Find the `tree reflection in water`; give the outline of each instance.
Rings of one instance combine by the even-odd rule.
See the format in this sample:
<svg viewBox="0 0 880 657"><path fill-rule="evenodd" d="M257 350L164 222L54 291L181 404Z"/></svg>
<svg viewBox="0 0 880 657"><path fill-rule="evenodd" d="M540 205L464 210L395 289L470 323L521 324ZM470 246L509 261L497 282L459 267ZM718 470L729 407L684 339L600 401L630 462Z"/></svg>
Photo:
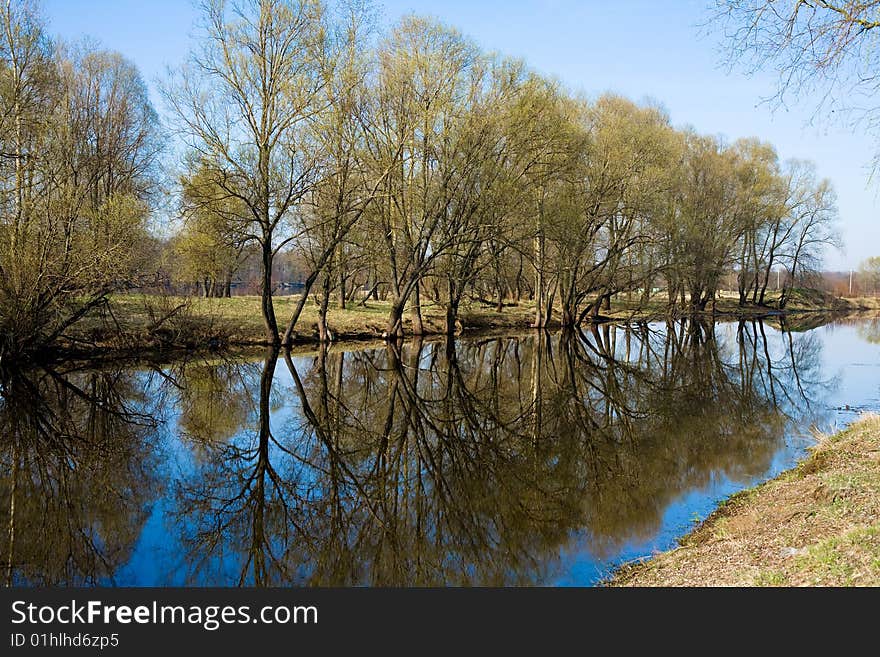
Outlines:
<svg viewBox="0 0 880 657"><path fill-rule="evenodd" d="M0 496L2 510L4 578L6 585L88 585L117 583L116 573L129 559L156 498L162 494L162 477L154 447L159 415L144 395L143 372L85 369L72 366L62 370L46 369L7 373L2 377L0 408Z"/></svg>
<svg viewBox="0 0 880 657"><path fill-rule="evenodd" d="M443 343L418 341L376 350L321 353L308 359L268 353L258 380L258 407L248 427L226 442L190 434L206 455L197 468L178 485L174 528L184 541L189 583L294 584L344 585L533 584L545 582L559 565L560 554L578 543L600 557L610 557L626 543L652 537L671 501L721 476L744 482L768 469L791 423L804 421L820 379L817 340L809 334L783 336L773 355L761 323L740 323L731 340L717 340L715 327L692 321L665 326L595 327L592 331L558 336L545 334ZM272 399L289 411L271 414Z"/></svg>
<svg viewBox="0 0 880 657"><path fill-rule="evenodd" d="M444 342L418 341L356 351L322 351L310 357L268 351L259 362L248 358L189 359L161 368L77 368L20 372L2 377L0 493L6 582L31 585L142 583L277 585L525 585L552 582L567 554L585 550L600 559L613 559L623 546L655 536L671 503L721 477L745 483L767 472L787 433L812 421L811 401L824 392L816 334L767 331L760 322L720 325L681 323L595 326L589 331L552 336L545 333ZM136 564L153 559L162 581L148 581Z"/></svg>

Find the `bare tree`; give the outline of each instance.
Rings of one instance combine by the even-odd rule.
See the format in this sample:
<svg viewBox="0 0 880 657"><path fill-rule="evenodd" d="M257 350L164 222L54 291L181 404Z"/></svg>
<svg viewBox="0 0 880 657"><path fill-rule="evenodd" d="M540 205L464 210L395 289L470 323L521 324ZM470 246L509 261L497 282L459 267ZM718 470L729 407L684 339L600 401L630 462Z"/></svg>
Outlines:
<svg viewBox="0 0 880 657"><path fill-rule="evenodd" d="M210 183L242 203L248 211L241 223L240 233L259 245L261 257L261 306L267 343L281 343L272 298L272 265L277 252L294 237L284 231L297 205L312 186L315 169L306 129L308 120L319 111L324 98L326 55L322 4L317 0L206 0L202 4L202 24L199 47L191 53L187 66L164 87L164 96L177 119L180 133L193 154L207 165L204 170L214 174Z"/></svg>
<svg viewBox="0 0 880 657"><path fill-rule="evenodd" d="M388 338L403 334L402 316L406 303L410 303L414 333L423 332L420 304L420 284L435 262L460 237L454 230L452 220L458 193L468 177L465 172L476 165L466 142L467 131L461 129L481 93L485 73L484 60L475 45L455 31L430 20L407 16L393 31L380 48L376 116L376 125L371 129L368 141L373 167L379 171L390 171L381 190L383 202L374 206L370 214L376 233L384 242L389 254L389 276L393 297L386 330Z"/></svg>
<svg viewBox="0 0 880 657"><path fill-rule="evenodd" d="M790 246L782 261L788 272L778 304L780 308L785 308L790 298L792 289L798 279L805 280L807 276L818 271L824 250L830 246L839 246L839 238L836 223L838 216L835 191L828 179L816 180L814 170L806 165L806 172L802 175L794 196L796 200L791 209L790 220L792 225L790 233Z"/></svg>
<svg viewBox="0 0 880 657"><path fill-rule="evenodd" d="M309 122L310 141L315 145L316 181L304 199L296 218L297 249L304 254L309 267L302 292L289 321L283 339L285 345L292 341L295 328L313 285L323 273L318 325L321 342L332 341L332 333L327 324L327 312L335 275L344 281L344 264L343 249L351 231L373 201L388 171L369 172L364 164L366 131L371 120L366 80L370 61L366 41L372 29L371 17L364 3L343 4L344 14L331 26L324 76L322 109ZM340 285L340 296L344 303L345 292L344 285Z"/></svg>
<svg viewBox="0 0 880 657"><path fill-rule="evenodd" d="M880 125L880 107L877 102L880 79L877 73L880 65L880 0L715 0L710 23L721 22L727 62L744 63L750 71L772 67L779 72L779 81L775 101L783 103L790 97L801 98L818 93L816 116L844 116L876 133Z"/></svg>

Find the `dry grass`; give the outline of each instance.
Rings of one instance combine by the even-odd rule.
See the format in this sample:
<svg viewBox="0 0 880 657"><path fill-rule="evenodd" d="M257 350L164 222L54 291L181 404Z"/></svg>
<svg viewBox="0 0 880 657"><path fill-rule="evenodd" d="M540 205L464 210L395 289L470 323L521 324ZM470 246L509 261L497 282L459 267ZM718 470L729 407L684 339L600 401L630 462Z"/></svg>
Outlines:
<svg viewBox="0 0 880 657"><path fill-rule="evenodd" d="M221 334L226 342L244 344L261 342L265 336L259 296L238 296L224 299L191 298L186 312L195 329L206 335ZM328 323L339 339L364 339L381 337L386 328L391 303L371 300L365 304L349 303L344 311L332 305L328 313ZM534 304L526 301L516 305L506 305L501 313L486 304L477 303L463 304L460 310L460 321L463 329L527 328L534 317ZM139 295L121 295L113 298L111 305L113 313L124 332L134 335L148 327L153 319L147 309L150 304L155 304L155 298ZM311 299L305 307L296 328L299 339L308 340L317 339L318 307ZM445 327L445 311L440 305L425 301L422 307L422 315L426 334L441 334ZM280 296L273 299L280 332L284 331L298 297ZM177 297L165 297L161 303L172 307L186 300ZM408 312L404 317L404 329L408 332L412 329Z"/></svg>
<svg viewBox="0 0 880 657"><path fill-rule="evenodd" d="M808 459L798 467L765 484L733 496L675 549L657 556L649 562L623 567L608 584L621 586L880 586L880 415L866 415L843 432L821 440Z"/></svg>
<svg viewBox="0 0 880 657"><path fill-rule="evenodd" d="M880 310L880 297L856 297L843 299L849 302L856 306L860 310L873 310L875 311Z"/></svg>
<svg viewBox="0 0 880 657"><path fill-rule="evenodd" d="M266 344L259 296L240 296L227 299L208 299L130 294L114 296L110 301L111 319L91 317L77 326L75 335L69 336L72 348L81 348L87 344L92 351L133 350L172 347L190 348ZM365 304L351 303L343 310L331 305L328 321L338 340L358 340L381 339L386 329L390 303L371 300ZM519 330L529 328L534 318L534 302L524 300L517 304L506 304L500 313L491 305L474 301L460 307L458 332L476 330ZM603 313L618 321L656 319L668 316L665 295L655 295L647 305L641 305L636 295L629 299L622 294L612 303L612 311ZM425 335L442 335L445 329L445 314L442 306L424 298L422 311ZM317 305L310 298L296 328L297 342L317 342ZM735 298L728 295L717 301L716 310L721 316L742 317L767 315L768 307L740 308ZM280 332L284 331L298 297L280 296L273 299ZM800 318L818 318L820 306L810 306L806 299L788 309L792 311L812 311L800 314ZM404 331L412 333L409 311L404 314Z"/></svg>

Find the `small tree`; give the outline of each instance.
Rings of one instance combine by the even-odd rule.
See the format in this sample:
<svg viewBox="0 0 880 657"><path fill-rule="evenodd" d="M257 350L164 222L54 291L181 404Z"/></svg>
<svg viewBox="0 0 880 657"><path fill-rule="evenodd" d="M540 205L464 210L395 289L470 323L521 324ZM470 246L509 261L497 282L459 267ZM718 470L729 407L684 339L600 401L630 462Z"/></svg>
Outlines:
<svg viewBox="0 0 880 657"><path fill-rule="evenodd" d="M213 182L215 177L203 168L190 177L184 177L182 181L182 205L181 212L184 224L183 230L174 240L172 253L178 278L195 283L205 297L229 297L231 293L231 283L243 260L246 253L247 236L240 233L238 229L246 219L247 209L240 200L229 196Z"/></svg>

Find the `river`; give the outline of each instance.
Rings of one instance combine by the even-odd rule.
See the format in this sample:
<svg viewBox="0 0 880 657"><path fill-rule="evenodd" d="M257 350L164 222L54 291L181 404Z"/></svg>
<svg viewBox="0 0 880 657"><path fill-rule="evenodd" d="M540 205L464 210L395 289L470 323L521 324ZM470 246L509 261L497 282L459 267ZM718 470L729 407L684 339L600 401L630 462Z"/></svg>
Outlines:
<svg viewBox="0 0 880 657"><path fill-rule="evenodd" d="M862 411L880 409L880 321L845 319L813 327L792 320L704 323L689 321L600 326L572 335L538 333L405 342L400 345L334 345L329 351L191 355L170 361L101 365L77 362L3 373L0 412L0 545L6 582L19 585L141 586L322 585L447 586L594 585L619 564L669 548L727 496L793 467L820 433L841 429Z"/></svg>

